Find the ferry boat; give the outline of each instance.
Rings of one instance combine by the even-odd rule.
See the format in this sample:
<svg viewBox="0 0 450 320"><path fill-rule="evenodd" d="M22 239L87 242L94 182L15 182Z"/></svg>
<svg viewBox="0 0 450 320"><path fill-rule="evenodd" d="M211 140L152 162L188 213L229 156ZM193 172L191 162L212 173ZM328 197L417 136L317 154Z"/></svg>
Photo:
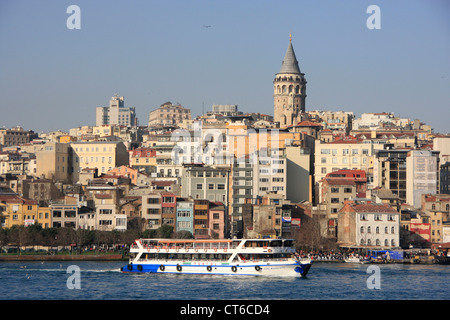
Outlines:
<svg viewBox="0 0 450 320"><path fill-rule="evenodd" d="M290 239L236 239L214 240L201 240L185 239L181 240L167 239L137 239L130 249L131 257L128 264L120 269L124 273L160 273L193 274L236 275L275 276L288 276L305 277L312 264L311 258L303 259L295 255L294 241Z"/></svg>

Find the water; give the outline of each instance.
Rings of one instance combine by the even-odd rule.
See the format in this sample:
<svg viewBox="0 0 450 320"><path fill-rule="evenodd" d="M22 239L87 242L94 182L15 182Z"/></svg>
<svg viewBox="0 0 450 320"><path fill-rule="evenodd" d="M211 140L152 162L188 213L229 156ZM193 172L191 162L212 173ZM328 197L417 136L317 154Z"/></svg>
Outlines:
<svg viewBox="0 0 450 320"><path fill-rule="evenodd" d="M450 290L450 265L414 265L392 264L374 265L380 268L379 279L380 289L368 289L367 279L374 274L366 272L369 265L334 263L314 263L306 278L278 278L196 275L158 274L124 274L119 271L127 262L32 262L0 262L0 292L2 300L202 300L368 300L445 300L449 298ZM66 272L71 264L80 267L80 288L69 289L68 278L76 274ZM71 281L69 286L75 283Z"/></svg>

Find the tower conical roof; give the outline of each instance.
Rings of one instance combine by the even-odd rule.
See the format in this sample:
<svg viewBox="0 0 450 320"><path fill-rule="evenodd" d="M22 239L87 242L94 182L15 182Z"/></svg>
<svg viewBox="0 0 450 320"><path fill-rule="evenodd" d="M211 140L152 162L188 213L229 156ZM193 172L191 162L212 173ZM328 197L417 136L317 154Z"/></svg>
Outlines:
<svg viewBox="0 0 450 320"><path fill-rule="evenodd" d="M301 74L301 73L295 53L293 48L291 38L285 56L283 60L281 68L279 73L281 73Z"/></svg>

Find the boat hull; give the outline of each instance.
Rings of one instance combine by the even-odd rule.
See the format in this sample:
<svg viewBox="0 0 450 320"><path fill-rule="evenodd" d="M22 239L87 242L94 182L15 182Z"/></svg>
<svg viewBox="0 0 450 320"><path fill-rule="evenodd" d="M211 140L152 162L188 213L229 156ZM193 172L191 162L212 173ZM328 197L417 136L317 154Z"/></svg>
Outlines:
<svg viewBox="0 0 450 320"><path fill-rule="evenodd" d="M298 263L300 262L281 264L252 264L248 263L240 264L195 264L164 262L154 262L152 263L143 263L135 264L131 263L121 268L121 271L125 273L158 273L181 274L235 275L260 276L284 276L305 277L311 267L311 263Z"/></svg>

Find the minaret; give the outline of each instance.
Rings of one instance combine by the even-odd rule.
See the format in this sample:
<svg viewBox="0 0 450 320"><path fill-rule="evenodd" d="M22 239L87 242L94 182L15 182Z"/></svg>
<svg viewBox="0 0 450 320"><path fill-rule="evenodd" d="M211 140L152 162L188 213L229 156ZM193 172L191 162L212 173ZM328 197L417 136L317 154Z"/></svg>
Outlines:
<svg viewBox="0 0 450 320"><path fill-rule="evenodd" d="M307 81L305 80L304 75L300 70L292 44L292 35L290 35L289 45L286 52L280 71L276 75L274 82L274 121L279 123L281 128L295 124L300 121L300 115L305 112L306 85Z"/></svg>

